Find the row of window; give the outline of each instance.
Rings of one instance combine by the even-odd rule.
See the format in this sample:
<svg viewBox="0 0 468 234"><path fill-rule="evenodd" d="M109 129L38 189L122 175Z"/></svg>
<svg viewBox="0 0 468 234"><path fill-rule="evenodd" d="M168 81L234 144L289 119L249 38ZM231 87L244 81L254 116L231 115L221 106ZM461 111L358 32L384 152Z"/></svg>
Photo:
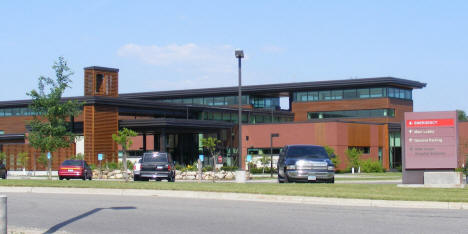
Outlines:
<svg viewBox="0 0 468 234"><path fill-rule="evenodd" d="M201 105L218 106L222 106L237 105L238 103L238 96L222 96L218 97L199 97L189 98L169 99L165 99L160 101L171 103L188 104ZM242 97L242 104L244 105L248 105L249 103L249 96L245 95L243 96Z"/></svg>
<svg viewBox="0 0 468 234"><path fill-rule="evenodd" d="M35 112L28 108L0 108L0 117L17 116L31 116L35 115Z"/></svg>
<svg viewBox="0 0 468 234"><path fill-rule="evenodd" d="M214 106L230 106L238 104L238 96L219 96L217 97L200 97L190 98L170 99L166 99L162 100L163 102L185 104L205 105ZM277 97L249 97L247 94L242 97L242 105L247 105L252 104L254 108L265 108L280 109L280 99Z"/></svg>
<svg viewBox="0 0 468 234"><path fill-rule="evenodd" d="M412 100L412 92L411 90L395 88L378 87L378 88L347 89L341 90L329 90L319 91L297 92L293 93L293 101L298 102L303 102L326 101L334 100L353 99L359 99L378 98L385 97L398 98L403 99Z"/></svg>
<svg viewBox="0 0 468 234"><path fill-rule="evenodd" d="M368 110L347 110L339 111L317 112L308 112L308 119L317 119L338 118L369 118L390 117L394 117L395 115L395 110L393 109L372 109Z"/></svg>
<svg viewBox="0 0 468 234"><path fill-rule="evenodd" d="M266 115L254 114L242 113L242 122L245 123L255 124L258 123L272 123L289 122L293 121L293 117L276 116ZM238 113L224 112L201 112L198 117L199 120L212 120L232 122L237 123L238 121Z"/></svg>

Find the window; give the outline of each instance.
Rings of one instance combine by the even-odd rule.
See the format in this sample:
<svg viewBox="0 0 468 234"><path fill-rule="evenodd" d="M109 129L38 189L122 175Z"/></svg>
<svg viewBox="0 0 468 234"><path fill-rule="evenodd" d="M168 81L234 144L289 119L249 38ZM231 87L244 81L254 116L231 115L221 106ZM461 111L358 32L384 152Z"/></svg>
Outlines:
<svg viewBox="0 0 468 234"><path fill-rule="evenodd" d="M351 150L354 148L355 149L361 152L363 153L361 154L369 154L370 152L370 147L368 146L349 146L348 149Z"/></svg>
<svg viewBox="0 0 468 234"><path fill-rule="evenodd" d="M193 98L193 104L198 105L203 105L203 98Z"/></svg>
<svg viewBox="0 0 468 234"><path fill-rule="evenodd" d="M103 75L101 74L97 74L96 77L96 81L95 92L98 93L101 91L102 87L103 79Z"/></svg>
<svg viewBox="0 0 468 234"><path fill-rule="evenodd" d="M332 93L332 99L334 100L338 100L343 99L343 90L333 90Z"/></svg>
<svg viewBox="0 0 468 234"><path fill-rule="evenodd" d="M370 97L373 98L381 97L385 96L383 94L383 89L381 88L371 88L370 91Z"/></svg>
<svg viewBox="0 0 468 234"><path fill-rule="evenodd" d="M213 105L214 102L213 97L206 97L202 98L204 99L204 105Z"/></svg>
<svg viewBox="0 0 468 234"><path fill-rule="evenodd" d="M323 101L324 100L330 100L331 98L331 92L329 91L320 91L319 94L319 100Z"/></svg>
<svg viewBox="0 0 468 234"><path fill-rule="evenodd" d="M214 97L214 105L216 106L220 106L225 105L224 98L225 97Z"/></svg>
<svg viewBox="0 0 468 234"><path fill-rule="evenodd" d="M185 98L184 100L183 98L183 103L186 104L192 104L192 100L193 102L192 98Z"/></svg>
<svg viewBox="0 0 468 234"><path fill-rule="evenodd" d="M297 101L302 102L307 102L308 100L308 95L307 97L308 93L306 92L301 92L297 93Z"/></svg>
<svg viewBox="0 0 468 234"><path fill-rule="evenodd" d="M308 92L308 101L318 101L319 97L318 99L318 92Z"/></svg>
<svg viewBox="0 0 468 234"><path fill-rule="evenodd" d="M233 96L229 96L225 97L226 106L227 105L233 105L237 104L237 98L239 97Z"/></svg>
<svg viewBox="0 0 468 234"><path fill-rule="evenodd" d="M365 88L367 89L358 89L357 91L359 99L360 98L368 98L370 97L369 90L370 89Z"/></svg>
<svg viewBox="0 0 468 234"><path fill-rule="evenodd" d="M390 117L394 117L395 115L394 109L371 109L369 110L346 110L340 111L318 112L308 112L308 119L313 119L334 118L377 118Z"/></svg>
<svg viewBox="0 0 468 234"><path fill-rule="evenodd" d="M357 98L357 96L356 89L346 89L348 90L344 90L343 93L344 99L352 99Z"/></svg>

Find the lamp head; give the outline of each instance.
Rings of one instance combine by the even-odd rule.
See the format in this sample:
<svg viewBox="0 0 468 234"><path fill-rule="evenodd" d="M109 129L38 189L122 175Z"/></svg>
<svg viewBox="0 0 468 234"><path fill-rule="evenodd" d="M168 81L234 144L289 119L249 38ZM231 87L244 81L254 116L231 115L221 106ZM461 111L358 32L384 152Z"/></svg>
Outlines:
<svg viewBox="0 0 468 234"><path fill-rule="evenodd" d="M244 54L243 50L235 50L235 57L238 58L244 58Z"/></svg>

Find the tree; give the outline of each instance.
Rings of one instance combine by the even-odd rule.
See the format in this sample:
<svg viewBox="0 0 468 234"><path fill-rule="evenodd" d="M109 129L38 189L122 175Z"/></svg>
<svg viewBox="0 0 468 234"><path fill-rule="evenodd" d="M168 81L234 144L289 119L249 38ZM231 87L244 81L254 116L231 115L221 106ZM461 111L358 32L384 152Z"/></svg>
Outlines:
<svg viewBox="0 0 468 234"><path fill-rule="evenodd" d="M265 156L267 155L262 154L260 159L260 163L261 162L263 167L261 168L263 168L262 171L263 175L265 172L265 166L272 163L270 163L271 161L271 157L269 156ZM272 170L272 168L269 169Z"/></svg>
<svg viewBox="0 0 468 234"><path fill-rule="evenodd" d="M38 90L34 89L26 95L32 97L32 102L29 107L34 114L33 120L29 122L31 129L28 136L28 139L31 145L43 154L49 151L52 156L54 152L61 148L66 148L75 142L75 136L70 129L70 124L67 120L69 117L76 116L80 113L80 107L84 104L80 102L70 100L66 101L62 101L62 96L66 89L69 88L72 81L70 77L73 74L67 64L63 57L59 57L52 67L55 71L56 76L55 80L48 77L41 76L38 80ZM51 178L51 157L48 161L48 174L50 180Z"/></svg>
<svg viewBox="0 0 468 234"><path fill-rule="evenodd" d="M4 163L4 161L6 165L6 161L5 161L7 156L5 152L0 152L0 163Z"/></svg>
<svg viewBox="0 0 468 234"><path fill-rule="evenodd" d="M466 111L461 110L457 110L458 120L463 121L468 121L468 117L465 112Z"/></svg>
<svg viewBox="0 0 468 234"><path fill-rule="evenodd" d="M333 148L328 146L324 146L325 150L326 150L327 154L331 160L335 167L336 169L338 166L339 163L340 165L340 160L338 156L336 155L335 154L334 150Z"/></svg>
<svg viewBox="0 0 468 234"><path fill-rule="evenodd" d="M29 157L28 152L22 152L18 154L18 162L23 168L23 172L25 172L25 169L29 160Z"/></svg>
<svg viewBox="0 0 468 234"><path fill-rule="evenodd" d="M355 168L355 169L359 167L361 155L362 155L362 151L359 150L353 147L354 148L349 149L345 152L346 154L350 165L348 166L351 168Z"/></svg>
<svg viewBox="0 0 468 234"><path fill-rule="evenodd" d="M127 159L126 161L127 155L127 149L130 148L133 143L131 139L131 137L133 137L137 136L137 133L130 129L124 128L121 130L119 130L117 134L113 134L112 137L113 140L122 147L123 154L122 159L122 164L124 168L124 174L125 182L128 182L127 165Z"/></svg>
<svg viewBox="0 0 468 234"><path fill-rule="evenodd" d="M207 150L209 154L209 155L207 156L212 157L213 163L213 169L212 167L213 173L213 183L215 179L214 171L215 173L215 156L219 154L219 153L217 150L217 144L221 143L221 141L216 138L212 137L207 137L209 138L202 138L202 146Z"/></svg>

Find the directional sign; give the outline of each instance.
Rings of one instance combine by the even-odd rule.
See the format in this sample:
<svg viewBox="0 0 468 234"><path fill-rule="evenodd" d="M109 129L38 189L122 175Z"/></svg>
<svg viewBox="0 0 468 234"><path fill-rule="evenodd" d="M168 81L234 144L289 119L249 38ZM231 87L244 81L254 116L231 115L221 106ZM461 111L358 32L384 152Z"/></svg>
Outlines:
<svg viewBox="0 0 468 234"><path fill-rule="evenodd" d="M100 162L103 158L103 155L104 154L100 153L98 155L98 159Z"/></svg>
<svg viewBox="0 0 468 234"><path fill-rule="evenodd" d="M204 161L204 155L199 155L199 157L200 161Z"/></svg>
<svg viewBox="0 0 468 234"><path fill-rule="evenodd" d="M51 159L51 153L49 151L47 154L47 159Z"/></svg>
<svg viewBox="0 0 468 234"><path fill-rule="evenodd" d="M457 167L458 152L457 147L458 143L457 124L457 115L455 111L449 112L417 112L405 113L405 169L451 169Z"/></svg>

